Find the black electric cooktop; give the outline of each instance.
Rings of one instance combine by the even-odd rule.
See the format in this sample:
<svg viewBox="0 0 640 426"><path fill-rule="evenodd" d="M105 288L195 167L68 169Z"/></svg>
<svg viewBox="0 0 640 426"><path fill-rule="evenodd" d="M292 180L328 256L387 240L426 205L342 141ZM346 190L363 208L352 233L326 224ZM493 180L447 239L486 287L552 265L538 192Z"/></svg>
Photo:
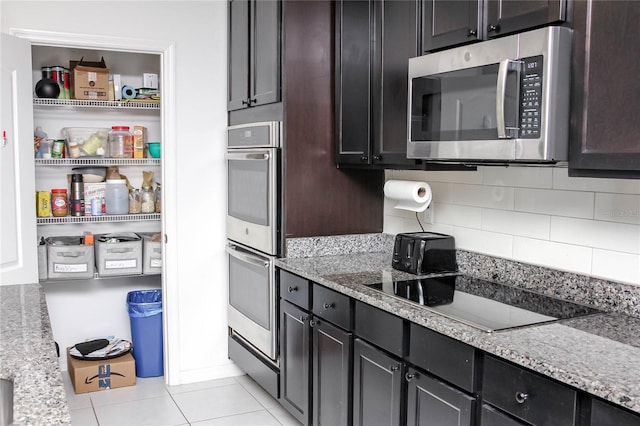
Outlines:
<svg viewBox="0 0 640 426"><path fill-rule="evenodd" d="M367 286L393 296L408 300L424 306L431 311L480 329L487 332L491 332L587 315L601 312L596 309L511 286L491 282L459 274L412 279L408 280L388 281Z"/></svg>

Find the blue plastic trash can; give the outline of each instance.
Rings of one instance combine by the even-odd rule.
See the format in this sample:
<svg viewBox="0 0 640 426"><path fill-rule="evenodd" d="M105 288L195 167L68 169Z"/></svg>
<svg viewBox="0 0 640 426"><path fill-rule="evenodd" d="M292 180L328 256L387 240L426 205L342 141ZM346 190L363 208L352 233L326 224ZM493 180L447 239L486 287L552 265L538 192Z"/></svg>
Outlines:
<svg viewBox="0 0 640 426"><path fill-rule="evenodd" d="M162 294L160 289L155 290L144 290L132 291L127 294L127 304L130 320L133 354L136 364L136 377L155 377L163 375L163 343L162 320Z"/></svg>

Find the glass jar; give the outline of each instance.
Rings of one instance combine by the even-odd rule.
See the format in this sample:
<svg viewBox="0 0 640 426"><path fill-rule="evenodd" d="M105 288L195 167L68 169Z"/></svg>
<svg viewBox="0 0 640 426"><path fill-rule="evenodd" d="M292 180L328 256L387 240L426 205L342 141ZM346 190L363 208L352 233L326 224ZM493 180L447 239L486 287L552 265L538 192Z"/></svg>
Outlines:
<svg viewBox="0 0 640 426"><path fill-rule="evenodd" d="M161 185L158 183L156 187L155 193L156 197L155 206L155 212L157 213L161 213Z"/></svg>
<svg viewBox="0 0 640 426"><path fill-rule="evenodd" d="M107 179L105 193L106 215L122 215L128 213L128 189L124 179Z"/></svg>
<svg viewBox="0 0 640 426"><path fill-rule="evenodd" d="M138 189L132 189L129 193L129 214L137 214L141 213L141 198L140 193Z"/></svg>
<svg viewBox="0 0 640 426"><path fill-rule="evenodd" d="M111 130L108 135L108 155L112 158L132 158L133 154L133 137L129 129L129 126L112 126Z"/></svg>
<svg viewBox="0 0 640 426"><path fill-rule="evenodd" d="M68 215L68 204L67 189L51 189L51 205L52 215L56 217L63 217Z"/></svg>
<svg viewBox="0 0 640 426"><path fill-rule="evenodd" d="M156 198L155 194L153 190L150 186L143 186L140 194L141 198L141 205L142 203L141 209L142 213L155 213L155 206Z"/></svg>

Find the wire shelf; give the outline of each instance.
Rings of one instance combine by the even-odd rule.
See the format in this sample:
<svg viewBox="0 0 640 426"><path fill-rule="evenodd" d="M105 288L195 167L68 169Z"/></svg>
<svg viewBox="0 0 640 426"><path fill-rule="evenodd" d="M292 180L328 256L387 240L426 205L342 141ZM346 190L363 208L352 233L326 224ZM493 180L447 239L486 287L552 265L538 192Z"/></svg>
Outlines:
<svg viewBox="0 0 640 426"><path fill-rule="evenodd" d="M94 158L76 159L65 158L63 159L48 159L36 158L35 161L36 166L41 166L45 165L50 166L88 165L161 165L161 158L144 158L140 159L128 158L102 158L92 157Z"/></svg>
<svg viewBox="0 0 640 426"><path fill-rule="evenodd" d="M148 214L138 214L116 215L84 216L75 216L53 217L37 218L37 225L56 224L90 223L127 222L150 221L161 219L161 213L150 213Z"/></svg>
<svg viewBox="0 0 640 426"><path fill-rule="evenodd" d="M143 109L158 110L160 109L160 105L159 101L152 100L152 101L133 100L113 101L87 100L65 99L37 98L33 98L33 104L39 106L45 106L62 107L67 106L74 107L97 108L111 108L134 109Z"/></svg>

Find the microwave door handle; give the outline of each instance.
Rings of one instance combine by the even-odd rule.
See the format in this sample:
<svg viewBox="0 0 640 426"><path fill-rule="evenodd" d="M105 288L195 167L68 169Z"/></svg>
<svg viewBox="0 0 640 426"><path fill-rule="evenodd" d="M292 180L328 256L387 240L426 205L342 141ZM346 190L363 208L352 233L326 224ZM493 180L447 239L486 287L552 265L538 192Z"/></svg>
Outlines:
<svg viewBox="0 0 640 426"><path fill-rule="evenodd" d="M513 138L507 134L507 129L505 121L505 105L507 81L508 72L512 70L519 70L522 61L507 59L500 62L498 72L496 99L496 124L498 136L499 139L508 139Z"/></svg>
<svg viewBox="0 0 640 426"><path fill-rule="evenodd" d="M256 160L260 161L269 160L271 154L267 153L228 153L226 154L226 158L230 160Z"/></svg>
<svg viewBox="0 0 640 426"><path fill-rule="evenodd" d="M259 257L246 253L241 252L231 247L225 247L228 254L241 260L259 267L265 267L265 268L270 266L270 261L266 261Z"/></svg>

